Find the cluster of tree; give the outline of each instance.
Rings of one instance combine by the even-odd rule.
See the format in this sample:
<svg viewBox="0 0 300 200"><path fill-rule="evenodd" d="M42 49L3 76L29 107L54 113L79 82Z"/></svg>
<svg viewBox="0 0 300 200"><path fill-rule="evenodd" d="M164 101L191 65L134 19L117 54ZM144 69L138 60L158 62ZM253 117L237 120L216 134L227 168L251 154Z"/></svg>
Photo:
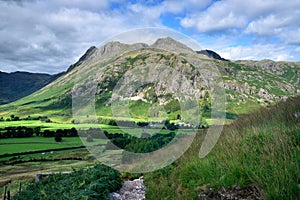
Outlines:
<svg viewBox="0 0 300 200"><path fill-rule="evenodd" d="M148 122L137 122L137 123L133 121L127 120L118 120L103 118L99 118L98 121L98 123L103 124L115 126L131 127L135 127L136 125L141 126L145 126L149 124Z"/></svg>
<svg viewBox="0 0 300 200"><path fill-rule="evenodd" d="M136 153L145 153L152 152L161 148L170 143L173 138L175 137L175 133L173 132L171 132L167 134L160 134L158 133L153 135L153 136L146 138L139 138L133 137L133 138L130 142L130 143L125 146L125 150Z"/></svg>
<svg viewBox="0 0 300 200"><path fill-rule="evenodd" d="M21 138L30 137L34 134L39 131L39 130L35 128L23 127L19 126L21 127L7 127L3 129L0 129L0 138Z"/></svg>
<svg viewBox="0 0 300 200"><path fill-rule="evenodd" d="M51 120L46 116L41 116L33 117L29 116L22 118L19 117L14 115L11 115L10 118L3 119L5 118L1 117L0 120L1 121L14 121L29 120L39 120L45 122L51 122Z"/></svg>
<svg viewBox="0 0 300 200"><path fill-rule="evenodd" d="M173 131L177 129L178 129L178 125L173 124L175 123L170 123L169 119L168 121L167 119L164 123L166 129Z"/></svg>
<svg viewBox="0 0 300 200"><path fill-rule="evenodd" d="M118 120L103 118L99 118L98 121L99 124L103 124L115 126L130 127L144 127L149 125L149 122L141 121L137 122L131 121L122 120ZM170 123L170 121L168 120L166 120L162 122L165 126L164 128L169 130L173 130L178 129L178 126L174 125L174 123ZM180 114L178 117L180 118Z"/></svg>
<svg viewBox="0 0 300 200"><path fill-rule="evenodd" d="M19 138L32 137L33 135L47 137L54 137L58 136L63 137L78 137L78 133L76 129L75 128L67 129L59 129L55 131L47 130L41 131L41 129L42 128L38 127L33 128L20 126L18 127L8 127L1 129L0 130L0 138Z"/></svg>
<svg viewBox="0 0 300 200"><path fill-rule="evenodd" d="M57 129L56 131L46 130L44 132L40 132L40 136L47 137L56 137L58 135L62 137L78 137L78 133L76 129L74 128L70 128L72 129Z"/></svg>
<svg viewBox="0 0 300 200"><path fill-rule="evenodd" d="M107 150L114 150L119 148L124 149L130 152L137 153L145 153L152 152L161 148L170 143L173 138L175 137L175 132L171 132L167 134L163 134L157 133L151 136L151 135L146 133L142 134L141 138L136 137L128 134L108 134L108 136L110 140L107 144L106 147Z"/></svg>
<svg viewBox="0 0 300 200"><path fill-rule="evenodd" d="M29 184L25 189L15 195L13 199L17 200L30 199L109 199L109 193L116 191L121 188L123 182L121 178L121 174L116 170L104 165L97 164L95 167L84 170L83 169L67 174L55 174L43 179L38 182Z"/></svg>
<svg viewBox="0 0 300 200"><path fill-rule="evenodd" d="M146 138L138 138L134 137L123 139L116 139L112 141L115 145L121 146L123 145L125 150L127 150L122 153L122 163L131 163L133 159L136 159L136 154L134 155L131 153L147 153L155 151L165 146L171 142L175 136L175 132L171 132L167 134L158 134L158 133L150 137Z"/></svg>

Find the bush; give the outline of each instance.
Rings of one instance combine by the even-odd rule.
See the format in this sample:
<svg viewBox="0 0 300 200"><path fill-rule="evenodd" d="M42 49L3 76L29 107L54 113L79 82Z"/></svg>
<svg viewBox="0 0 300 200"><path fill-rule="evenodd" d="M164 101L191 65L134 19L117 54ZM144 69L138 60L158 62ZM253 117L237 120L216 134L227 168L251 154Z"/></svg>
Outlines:
<svg viewBox="0 0 300 200"><path fill-rule="evenodd" d="M60 134L57 134L55 137L55 141L57 142L61 142L62 140L62 138Z"/></svg>
<svg viewBox="0 0 300 200"><path fill-rule="evenodd" d="M46 199L50 200L65 199L109 199L109 193L116 191L122 186L121 174L117 171L107 166L99 164L92 168L86 170L80 169L82 170L75 171L69 174L58 174L52 175L36 183L31 184L27 186L27 188L16 194L12 199L16 200L31 199Z"/></svg>

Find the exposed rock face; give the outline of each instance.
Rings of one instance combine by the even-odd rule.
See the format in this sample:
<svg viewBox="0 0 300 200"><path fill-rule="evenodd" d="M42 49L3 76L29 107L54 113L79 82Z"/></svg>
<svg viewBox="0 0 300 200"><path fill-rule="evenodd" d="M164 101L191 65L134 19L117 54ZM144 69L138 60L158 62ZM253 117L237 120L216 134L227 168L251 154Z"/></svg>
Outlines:
<svg viewBox="0 0 300 200"><path fill-rule="evenodd" d="M165 37L167 38L160 38L153 44L149 47L160 49L161 49L169 51L173 53L194 53L194 51L190 48L183 44L169 37Z"/></svg>
<svg viewBox="0 0 300 200"><path fill-rule="evenodd" d="M109 106L116 100L119 100L112 95L117 84L128 72L132 72L128 79L123 79L129 83L134 84L140 87L132 89L127 87L124 91L128 91L131 96L125 96L124 99L132 101L141 101L149 103L157 103L160 105L172 106L172 100L178 100L174 94L174 91L185 97L192 95L204 103L209 102L209 96L211 91L209 87L211 83L219 77L223 79L217 81L225 90L228 102L228 108L238 109L237 105L245 105L249 103L258 105L259 103L266 104L275 102L300 93L300 63L294 62L275 62L270 60L254 61L224 61L208 50L204 50L206 54L210 55L218 60L209 58L194 51L185 45L171 38L159 38L155 43L150 46L144 43L126 44L114 41L108 43L98 48L92 47L80 58L78 62L71 66L69 70L58 79L34 94L31 99L39 99L44 102L51 101L51 104L60 104L61 100L70 100L71 93L75 97L93 92L96 96L96 100L103 103L97 105L100 109L105 106ZM30 107L31 101L28 101L19 106L20 111L32 110ZM53 95L57 88L61 88L60 92ZM74 87L71 83L77 83ZM71 107L65 108L70 111ZM173 69L172 73L169 69Z"/></svg>
<svg viewBox="0 0 300 200"><path fill-rule="evenodd" d="M269 94L268 91L262 88L260 88L258 94L259 96L267 100L268 100L272 99L272 95Z"/></svg>
<svg viewBox="0 0 300 200"><path fill-rule="evenodd" d="M145 198L145 194L146 188L143 182L143 179L141 178L130 181L125 181L121 189L118 191L110 194L110 199L113 200L144 200Z"/></svg>

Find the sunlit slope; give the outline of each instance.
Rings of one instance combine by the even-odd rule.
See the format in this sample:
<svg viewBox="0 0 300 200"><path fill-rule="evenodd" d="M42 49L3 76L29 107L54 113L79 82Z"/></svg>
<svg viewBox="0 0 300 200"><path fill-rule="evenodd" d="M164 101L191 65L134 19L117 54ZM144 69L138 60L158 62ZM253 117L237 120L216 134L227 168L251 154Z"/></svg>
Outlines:
<svg viewBox="0 0 300 200"><path fill-rule="evenodd" d="M45 115L55 120L69 122L72 118L72 94L78 87L78 83L94 87L97 116L108 117L112 116L111 107L113 90L120 79L129 71L133 71L142 66L151 66L153 76L160 74L161 66L166 66L174 69L177 73L183 75L189 84L178 81L172 84L172 78L159 85L151 84L145 84L131 94L130 103L130 113L133 118L140 119L147 118L148 112L152 104L156 103L164 107L170 119L175 119L180 112L180 106L172 91L179 89L188 91L192 85L192 91L199 99L200 108L205 118L210 109L211 94L205 79L205 73L213 68L218 69L223 81L219 83L225 89L227 101L227 117L232 118L239 114L248 112L262 105L266 105L297 94L300 88L300 64L288 62L274 62L269 60L257 61L235 61L237 62L215 60L199 54L182 44L170 38L158 39L152 46L140 43L130 45L117 42L111 42L101 47L88 50L81 60L70 68L65 74L50 84L36 92L15 102L0 107L0 114L5 117L14 114L19 116L38 115ZM199 67L189 62L191 58L198 61ZM136 81L137 77L132 77L132 82ZM178 48L175 52L174 47Z"/></svg>

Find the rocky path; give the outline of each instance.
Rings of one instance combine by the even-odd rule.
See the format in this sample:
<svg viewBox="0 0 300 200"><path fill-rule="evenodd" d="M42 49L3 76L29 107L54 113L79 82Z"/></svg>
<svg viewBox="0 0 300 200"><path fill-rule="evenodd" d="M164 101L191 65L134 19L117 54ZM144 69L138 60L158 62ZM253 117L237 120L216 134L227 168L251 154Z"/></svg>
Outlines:
<svg viewBox="0 0 300 200"><path fill-rule="evenodd" d="M145 198L145 192L146 188L143 181L143 178L139 178L132 181L124 181L124 183L122 187L119 191L111 193L110 195L110 199L113 200L144 200Z"/></svg>

